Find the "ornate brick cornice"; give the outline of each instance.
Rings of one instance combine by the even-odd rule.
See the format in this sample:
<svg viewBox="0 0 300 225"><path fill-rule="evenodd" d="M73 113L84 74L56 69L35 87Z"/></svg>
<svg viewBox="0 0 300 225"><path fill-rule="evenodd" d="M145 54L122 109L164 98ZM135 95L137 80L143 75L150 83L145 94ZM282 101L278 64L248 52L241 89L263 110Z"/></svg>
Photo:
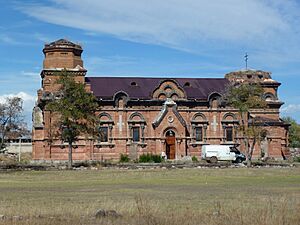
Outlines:
<svg viewBox="0 0 300 225"><path fill-rule="evenodd" d="M40 74L41 78L43 78L47 75L48 76L59 76L61 72L64 69L57 68L59 69L46 69L42 70ZM67 69L66 71L69 73L73 74L75 76L85 76L87 71L88 70L81 68L83 69Z"/></svg>

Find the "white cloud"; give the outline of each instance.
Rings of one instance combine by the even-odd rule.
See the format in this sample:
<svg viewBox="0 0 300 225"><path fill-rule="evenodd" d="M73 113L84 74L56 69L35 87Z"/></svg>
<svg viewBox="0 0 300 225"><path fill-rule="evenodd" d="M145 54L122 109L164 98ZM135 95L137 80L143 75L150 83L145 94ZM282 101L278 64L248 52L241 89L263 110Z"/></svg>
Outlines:
<svg viewBox="0 0 300 225"><path fill-rule="evenodd" d="M34 79L36 81L40 81L40 72L35 72L25 71L21 71L21 74L25 76L25 77L29 77L30 79Z"/></svg>
<svg viewBox="0 0 300 225"><path fill-rule="evenodd" d="M6 34L1 34L0 37L0 44L2 41L2 43L14 45L19 44L21 44L13 38L9 36Z"/></svg>
<svg viewBox="0 0 300 225"><path fill-rule="evenodd" d="M281 109L281 112L284 113L300 113L300 104L290 104L286 106Z"/></svg>
<svg viewBox="0 0 300 225"><path fill-rule="evenodd" d="M23 106L24 112L23 114L28 127L30 129L32 122L32 117L31 119L32 114L32 110L34 106L37 99L37 97L24 92L20 92L15 94L10 94L0 95L0 103L3 103L7 97L20 97L23 101Z"/></svg>
<svg viewBox="0 0 300 225"><path fill-rule="evenodd" d="M115 65L115 66L128 65L134 64L136 63L138 59L130 57L126 57L115 55L116 56L105 57L107 58L101 57L89 57L87 60L91 65L96 64L101 66L105 65L103 66L110 65L108 66Z"/></svg>
<svg viewBox="0 0 300 225"><path fill-rule="evenodd" d="M39 79L40 73L36 72L29 72L23 71L21 72L22 74L23 75L31 77L38 77Z"/></svg>
<svg viewBox="0 0 300 225"><path fill-rule="evenodd" d="M4 103L6 98L11 97L18 97L22 99L23 101L23 107L25 112L31 112L34 106L36 100L36 96L33 96L27 93L23 92L20 92L16 94L9 94L1 95L0 98L0 103Z"/></svg>
<svg viewBox="0 0 300 225"><path fill-rule="evenodd" d="M93 33L103 33L112 35L122 39L130 40L138 42L159 44L171 47L193 50L197 43L208 40L216 43L223 41L233 44L248 44L252 42L256 45L259 43L266 45L278 45L285 38L293 39L299 29L296 25L299 21L299 7L295 1L291 0L238 0L218 1L196 0L150 0L125 0L127 1L113 0L108 1L102 0L52 0L53 5L38 4L21 6L20 10L31 16L50 23L77 28Z"/></svg>
<svg viewBox="0 0 300 225"><path fill-rule="evenodd" d="M289 104L286 106L281 108L280 111L282 115L283 116L287 117L285 116L291 117L297 121L299 124L300 122L300 104Z"/></svg>

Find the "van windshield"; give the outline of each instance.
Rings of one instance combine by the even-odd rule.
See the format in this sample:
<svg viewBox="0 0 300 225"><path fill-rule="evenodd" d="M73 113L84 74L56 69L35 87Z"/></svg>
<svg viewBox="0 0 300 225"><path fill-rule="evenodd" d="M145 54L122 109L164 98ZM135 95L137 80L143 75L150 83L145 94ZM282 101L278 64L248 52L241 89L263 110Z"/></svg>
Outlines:
<svg viewBox="0 0 300 225"><path fill-rule="evenodd" d="M235 154L240 154L240 151L235 147L230 147L230 152L237 153Z"/></svg>

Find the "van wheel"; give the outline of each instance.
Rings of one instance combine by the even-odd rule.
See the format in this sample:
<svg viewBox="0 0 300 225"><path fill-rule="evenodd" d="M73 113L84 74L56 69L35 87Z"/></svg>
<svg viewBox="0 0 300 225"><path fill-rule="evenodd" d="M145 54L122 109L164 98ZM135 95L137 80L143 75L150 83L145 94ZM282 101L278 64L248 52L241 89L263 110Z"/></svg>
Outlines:
<svg viewBox="0 0 300 225"><path fill-rule="evenodd" d="M210 162L213 163L217 163L218 160L217 157L214 156L210 158Z"/></svg>
<svg viewBox="0 0 300 225"><path fill-rule="evenodd" d="M234 161L237 163L241 163L242 162L241 158L238 158Z"/></svg>

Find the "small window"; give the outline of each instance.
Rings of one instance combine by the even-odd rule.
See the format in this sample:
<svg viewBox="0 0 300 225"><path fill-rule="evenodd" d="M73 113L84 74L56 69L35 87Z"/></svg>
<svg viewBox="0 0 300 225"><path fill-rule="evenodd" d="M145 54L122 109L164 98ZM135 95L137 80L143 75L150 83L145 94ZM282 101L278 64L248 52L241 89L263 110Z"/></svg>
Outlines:
<svg viewBox="0 0 300 225"><path fill-rule="evenodd" d="M168 93L169 93L173 91L173 89L169 86L168 86L163 90Z"/></svg>
<svg viewBox="0 0 300 225"><path fill-rule="evenodd" d="M100 127L99 130L99 136L100 142L108 142L108 127Z"/></svg>
<svg viewBox="0 0 300 225"><path fill-rule="evenodd" d="M267 101L272 101L273 99L269 96L264 99Z"/></svg>
<svg viewBox="0 0 300 225"><path fill-rule="evenodd" d="M133 142L139 142L140 140L140 131L139 127L133 127L132 130L133 134L132 132Z"/></svg>
<svg viewBox="0 0 300 225"><path fill-rule="evenodd" d="M166 95L163 93L159 95L158 98L160 100L165 100L166 99Z"/></svg>
<svg viewBox="0 0 300 225"><path fill-rule="evenodd" d="M131 86L137 86L137 83L135 82L131 82Z"/></svg>
<svg viewBox="0 0 300 225"><path fill-rule="evenodd" d="M264 97L266 101L271 101L275 100L275 98L273 94L269 93L267 93L267 95L266 93Z"/></svg>
<svg viewBox="0 0 300 225"><path fill-rule="evenodd" d="M64 55L68 55L68 53L66 52L62 52L59 54Z"/></svg>
<svg viewBox="0 0 300 225"><path fill-rule="evenodd" d="M202 127L196 127L195 130L195 138L196 142L200 142L203 141L203 132Z"/></svg>
<svg viewBox="0 0 300 225"><path fill-rule="evenodd" d="M228 142L232 142L233 140L233 128L231 127L227 127L225 131L226 133L226 141Z"/></svg>
<svg viewBox="0 0 300 225"><path fill-rule="evenodd" d="M175 101L178 100L178 95L176 94L172 94L171 99Z"/></svg>
<svg viewBox="0 0 300 225"><path fill-rule="evenodd" d="M191 84L188 82L187 81L184 85L184 87L191 87Z"/></svg>

